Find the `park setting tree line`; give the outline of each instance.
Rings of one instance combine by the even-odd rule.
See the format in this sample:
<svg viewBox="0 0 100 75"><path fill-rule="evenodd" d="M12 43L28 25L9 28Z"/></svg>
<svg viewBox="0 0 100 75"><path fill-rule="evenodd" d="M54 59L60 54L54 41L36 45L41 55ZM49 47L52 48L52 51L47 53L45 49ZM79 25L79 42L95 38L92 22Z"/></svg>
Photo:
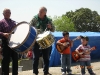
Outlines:
<svg viewBox="0 0 100 75"><path fill-rule="evenodd" d="M53 17L53 22L56 28L56 31L65 31L66 30L70 32L99 32L100 30L100 16L97 11L92 11L91 9L87 8L81 8L79 9L78 9L74 11L72 11L72 10L67 12L61 16L57 17L58 16Z"/></svg>

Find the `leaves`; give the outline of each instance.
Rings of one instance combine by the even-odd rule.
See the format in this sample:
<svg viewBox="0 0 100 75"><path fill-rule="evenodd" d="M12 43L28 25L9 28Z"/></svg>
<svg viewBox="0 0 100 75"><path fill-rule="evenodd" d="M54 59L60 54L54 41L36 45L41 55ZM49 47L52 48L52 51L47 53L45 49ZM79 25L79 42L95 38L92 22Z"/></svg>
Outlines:
<svg viewBox="0 0 100 75"><path fill-rule="evenodd" d="M68 12L67 11L65 15L72 20L75 26L76 30L77 31L81 31L79 32L84 31L93 31L97 32L100 31L100 16L96 11L92 11L88 8L81 8L79 9L74 12L72 11Z"/></svg>
<svg viewBox="0 0 100 75"><path fill-rule="evenodd" d="M67 17L63 15L64 16L59 17L55 16L53 19L53 22L56 28L56 31L75 31L74 25L72 21L70 21L72 20Z"/></svg>

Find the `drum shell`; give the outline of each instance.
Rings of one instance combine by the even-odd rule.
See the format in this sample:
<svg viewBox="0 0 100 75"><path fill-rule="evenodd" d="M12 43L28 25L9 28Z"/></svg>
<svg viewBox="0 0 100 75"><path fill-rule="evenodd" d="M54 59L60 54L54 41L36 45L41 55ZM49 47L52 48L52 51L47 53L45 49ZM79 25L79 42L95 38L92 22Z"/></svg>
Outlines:
<svg viewBox="0 0 100 75"><path fill-rule="evenodd" d="M24 32L28 32L26 33L25 34L21 32L20 34L19 32L20 36L15 37L17 38L17 37L21 38L21 36L25 35L23 41L18 44L19 45L13 46L14 43L19 43L13 40L9 41L9 47L13 50L19 53L23 53L30 49L31 48L32 48L35 42L37 33L35 28L31 26L28 25L30 24L26 22L22 22L18 24L12 31L17 28L18 30L17 26L20 26L22 23L23 27L22 25L23 28L25 23L28 27L28 29ZM15 38L11 36L16 36L16 34L14 34L10 36L13 38ZM24 30L25 29L21 30L24 31ZM16 31L15 30L15 32L16 32ZM19 39L17 39L17 40L18 40ZM12 44L12 45L11 46L11 44Z"/></svg>
<svg viewBox="0 0 100 75"><path fill-rule="evenodd" d="M30 27L30 30L26 40L25 41L20 47L13 49L18 52L23 52L27 50L35 41L36 37L36 33L34 29L35 28Z"/></svg>

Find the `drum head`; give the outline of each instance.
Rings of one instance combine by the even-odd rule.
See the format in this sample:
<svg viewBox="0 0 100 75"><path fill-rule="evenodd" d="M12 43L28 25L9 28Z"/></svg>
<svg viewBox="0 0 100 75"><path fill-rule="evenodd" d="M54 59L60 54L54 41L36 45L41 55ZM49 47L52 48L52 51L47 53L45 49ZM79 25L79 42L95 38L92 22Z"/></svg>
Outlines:
<svg viewBox="0 0 100 75"><path fill-rule="evenodd" d="M38 38L37 37L36 41L40 41L44 38L42 37Z"/></svg>
<svg viewBox="0 0 100 75"><path fill-rule="evenodd" d="M49 33L50 35L50 31L45 31L47 32L44 32L42 36L44 37L48 35Z"/></svg>
<svg viewBox="0 0 100 75"><path fill-rule="evenodd" d="M43 35L42 34L38 34L37 39L42 37Z"/></svg>
<svg viewBox="0 0 100 75"><path fill-rule="evenodd" d="M14 34L11 34L11 36L9 42L9 46L12 48L14 48L22 44L26 38L29 32L30 26L29 27L28 23L23 23L19 24L15 27L13 31L14 31Z"/></svg>
<svg viewBox="0 0 100 75"><path fill-rule="evenodd" d="M50 35L50 31L47 31L42 34L38 34L36 41L38 41L42 39L48 35L49 33Z"/></svg>

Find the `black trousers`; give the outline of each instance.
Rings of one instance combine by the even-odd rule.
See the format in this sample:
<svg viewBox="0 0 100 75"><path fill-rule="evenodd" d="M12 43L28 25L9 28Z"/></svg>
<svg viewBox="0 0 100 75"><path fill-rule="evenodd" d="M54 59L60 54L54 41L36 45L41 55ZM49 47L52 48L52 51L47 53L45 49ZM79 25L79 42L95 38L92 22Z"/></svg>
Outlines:
<svg viewBox="0 0 100 75"><path fill-rule="evenodd" d="M33 49L33 73L38 74L38 70L39 58L42 53L44 64L44 70L43 68L44 73L48 73L49 71L49 59L52 48L52 46L46 49L41 50L40 51L39 46L36 42Z"/></svg>
<svg viewBox="0 0 100 75"><path fill-rule="evenodd" d="M1 62L2 74L0 75L9 75L9 65L11 58L12 60L12 75L18 75L18 54L13 50L9 47L7 47L9 46L5 44L1 47L3 47L2 53L3 57L2 64Z"/></svg>

